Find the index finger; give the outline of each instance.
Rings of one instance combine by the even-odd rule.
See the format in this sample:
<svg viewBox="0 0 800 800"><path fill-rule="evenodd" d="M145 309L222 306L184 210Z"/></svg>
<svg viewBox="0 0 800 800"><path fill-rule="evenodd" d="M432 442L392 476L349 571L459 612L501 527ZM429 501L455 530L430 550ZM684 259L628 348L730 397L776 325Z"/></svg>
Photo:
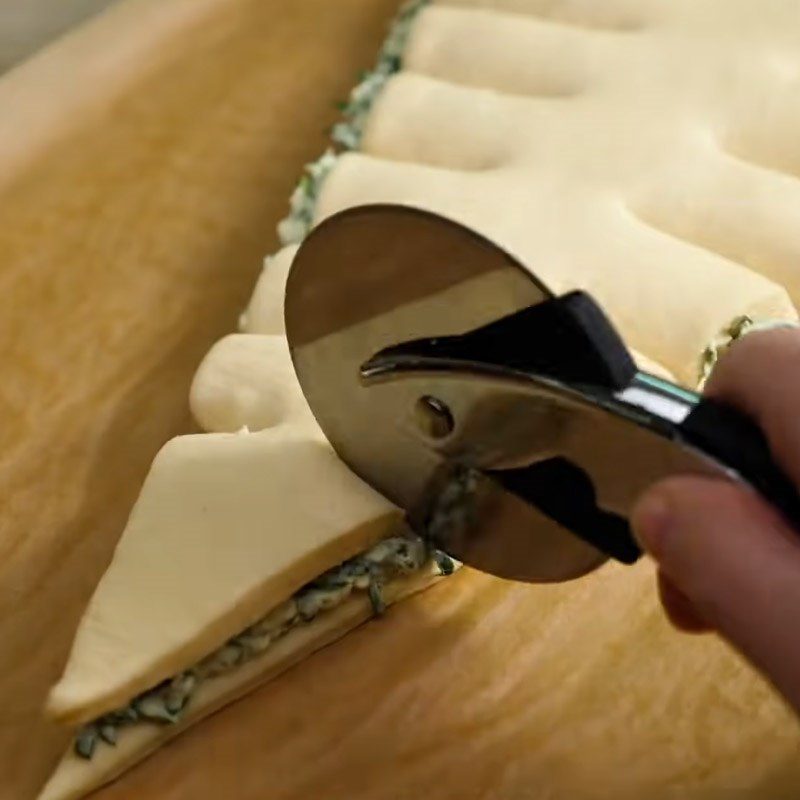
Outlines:
<svg viewBox="0 0 800 800"><path fill-rule="evenodd" d="M780 329L751 333L734 343L722 357L706 386L705 395L733 405L748 415L759 425L767 438L774 457L795 483L800 484L800 329Z"/></svg>

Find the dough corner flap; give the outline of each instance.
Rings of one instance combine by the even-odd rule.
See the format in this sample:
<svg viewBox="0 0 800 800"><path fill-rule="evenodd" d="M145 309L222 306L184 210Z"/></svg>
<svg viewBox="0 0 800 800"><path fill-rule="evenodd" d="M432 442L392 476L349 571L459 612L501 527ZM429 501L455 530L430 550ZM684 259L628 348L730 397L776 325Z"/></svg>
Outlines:
<svg viewBox="0 0 800 800"><path fill-rule="evenodd" d="M51 692L47 711L59 721L79 725L115 708L196 661L259 618L313 578L389 535L399 518L398 510L351 473L336 457L328 445L290 424L255 433L203 434L175 438L162 449L154 463L109 566L90 601L79 627L63 677Z"/></svg>

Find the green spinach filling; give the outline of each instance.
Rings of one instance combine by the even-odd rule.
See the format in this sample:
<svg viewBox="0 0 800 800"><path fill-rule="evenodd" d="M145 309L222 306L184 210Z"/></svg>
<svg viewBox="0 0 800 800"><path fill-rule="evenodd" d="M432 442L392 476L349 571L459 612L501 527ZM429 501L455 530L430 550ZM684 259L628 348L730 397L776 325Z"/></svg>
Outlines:
<svg viewBox="0 0 800 800"><path fill-rule="evenodd" d="M309 623L320 615L339 606L354 592L366 592L376 615L385 610L382 588L392 579L421 571L433 562L437 565L441 574L452 574L455 565L447 555L433 549L421 536L409 535L387 538L360 555L326 572L294 594L291 598L270 612L195 665L134 698L127 706L111 711L82 728L75 737L74 752L82 758L91 759L100 743L115 746L122 729L141 722L173 724L179 721L199 686L205 681L228 673L264 653L276 641L295 628Z"/></svg>
<svg viewBox="0 0 800 800"><path fill-rule="evenodd" d="M317 200L321 185L335 164L341 152L353 151L359 148L368 116L377 97L387 82L402 67L402 57L416 17L431 0L409 0L400 9L390 27L388 35L379 52L375 66L361 75L360 81L352 90L347 100L338 105L342 118L332 128L330 136L333 145L317 160L306 165L304 173L290 200L290 213L278 224L278 234L282 245L299 243L312 228Z"/></svg>

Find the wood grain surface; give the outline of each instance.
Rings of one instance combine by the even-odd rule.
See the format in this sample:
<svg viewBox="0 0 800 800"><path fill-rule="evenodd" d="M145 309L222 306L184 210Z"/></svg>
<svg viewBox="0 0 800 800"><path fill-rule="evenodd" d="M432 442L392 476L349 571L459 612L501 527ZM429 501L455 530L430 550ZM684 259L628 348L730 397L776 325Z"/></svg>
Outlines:
<svg viewBox="0 0 800 800"><path fill-rule="evenodd" d="M40 718L46 689L61 669L78 617L114 546L152 456L168 437L191 428L186 397L192 373L212 341L233 328L265 254L275 247L273 232L303 162L320 152L338 100L370 63L394 4L391 0L128 0L0 80L0 729L0 799L30 800L65 744L65 736ZM690 639L671 632L658 610L649 564L630 570L610 568L575 584L555 587L517 587L464 571L312 657L251 696L207 720L96 796L101 800L412 798L783 800L798 797L800 739L794 719L740 660L712 638Z"/></svg>
<svg viewBox="0 0 800 800"><path fill-rule="evenodd" d="M66 3L61 0L0 0L0 72L19 62L61 34L82 22L93 14L109 5L114 0L70 0Z"/></svg>

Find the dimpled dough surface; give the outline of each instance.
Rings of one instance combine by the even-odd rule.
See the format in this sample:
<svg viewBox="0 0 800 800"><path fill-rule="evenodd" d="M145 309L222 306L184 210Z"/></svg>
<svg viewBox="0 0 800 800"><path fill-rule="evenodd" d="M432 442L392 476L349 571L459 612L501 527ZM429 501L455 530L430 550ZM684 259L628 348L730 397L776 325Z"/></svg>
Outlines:
<svg viewBox="0 0 800 800"><path fill-rule="evenodd" d="M361 152L343 155L322 187L317 218L365 201L407 202L457 217L503 243L560 291L579 286L594 292L619 324L628 342L693 386L700 351L736 315L794 318L790 297L800 295L800 193L797 101L789 102L800 64L791 47L800 40L800 13L791 3L713 2L509 2L434 4L419 15L406 54L404 69L385 87L368 119ZM658 608L650 563L629 570L611 566L577 583L556 587L521 587L466 572L418 601L425 619L364 635L363 652L380 668L415 647L421 663L392 671L394 691L373 706L351 708L353 681L327 693L327 730L339 743L303 780L281 779L288 798L329 785L347 786L351 796L392 798L422 792L429 797L579 798L790 798L800 783L795 722L762 682L734 655L712 638L688 639L670 631ZM226 430L245 423L240 396L254 382L256 352L284 330L278 310L294 248L286 248L267 264L242 322L243 334L212 350L195 379L193 411L200 421L214 408L227 408ZM362 779L336 783L338 758L341 769L367 770ZM314 736L297 735L280 747L299 754ZM324 672L360 655L354 650L329 657ZM408 765L386 782L377 776L391 761ZM372 766L358 758L366 747Z"/></svg>
<svg viewBox="0 0 800 800"><path fill-rule="evenodd" d="M590 290L605 306L632 346L659 362L687 383L695 383L698 352L738 314L793 319L789 294L800 297L800 122L799 83L800 7L792 0L684 0L598 3L594 0L549 0L474 2L436 3L422 12L407 46L403 70L389 81L367 123L361 152L344 155L324 186L317 212L321 218L350 205L377 201L407 202L451 215L508 247L558 292L578 287Z"/></svg>
<svg viewBox="0 0 800 800"><path fill-rule="evenodd" d="M403 70L390 81L369 117L361 152L343 155L323 186L317 218L362 202L409 202L454 216L495 238L533 267L559 292L579 285L597 294L631 345L693 386L703 346L737 314L792 318L800 286L794 265L800 254L800 119L797 90L800 8L793 2L722 1L466 0L427 8L416 22ZM788 800L800 785L797 724L760 679L714 638L686 638L670 630L659 611L649 562L632 568L608 567L578 582L559 586L520 586L465 571L393 612L390 624L369 626L186 735L138 769L132 795L124 781L101 792L109 800L138 796L191 797L263 797L263 783L239 783L241 766L256 762L274 797L437 798ZM247 426L266 442L280 438L279 417L303 440L320 441L290 370L283 334L282 293L294 248L285 248L266 266L237 334L218 342L199 369L192 390L192 411L205 430L231 433ZM164 774L175 779L175 790L165 789ZM295 724L308 712L314 725Z"/></svg>
<svg viewBox="0 0 800 800"><path fill-rule="evenodd" d="M800 296L800 186L799 105L790 95L800 73L800 10L790 3L718 2L509 2L433 4L417 19L401 73L390 80L368 119L361 152L343 155L322 187L317 219L349 206L372 201L408 202L456 217L497 239L531 265L559 292L580 285L599 296L632 346L664 364L690 386L696 382L698 356L709 339L738 314L794 318L790 297ZM358 725L359 708L342 705L351 685L329 693L329 729L341 741L305 780L282 779L289 798L334 779L336 757L352 769L370 739L385 743L361 781L344 782L353 796L391 798L421 792L430 797L579 798L791 798L800 782L795 722L757 677L718 641L683 638L669 629L658 609L650 563L631 569L609 567L573 585L521 588L467 572L415 602L426 607L426 620L415 633L412 622L372 635L363 648L379 665L407 647L418 647L424 668L409 665L399 678L417 698L409 706L389 695L370 713L373 721ZM277 302L294 249L286 248L266 266L243 320L244 335L211 352L196 380L195 400L222 372L227 375L229 430L243 422L237 398L253 380L254 364L244 369L245 339L282 333ZM393 759L409 765L382 788L378 773ZM299 753L309 737L297 736L285 748ZM237 378L226 372L235 361L242 367ZM194 402L195 415L203 418L204 402Z"/></svg>

